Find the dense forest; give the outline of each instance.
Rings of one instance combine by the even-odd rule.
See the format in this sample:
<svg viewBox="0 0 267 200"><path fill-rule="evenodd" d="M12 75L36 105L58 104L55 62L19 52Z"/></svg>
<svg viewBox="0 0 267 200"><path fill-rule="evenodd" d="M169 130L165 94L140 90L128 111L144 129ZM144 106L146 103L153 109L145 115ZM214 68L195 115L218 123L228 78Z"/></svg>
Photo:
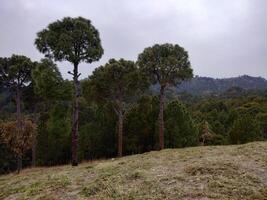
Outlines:
<svg viewBox="0 0 267 200"><path fill-rule="evenodd" d="M191 81L186 81L176 87L176 92L186 92L190 94L205 95L210 95L214 94L215 95L219 93L223 93L232 88L240 88L244 90L244 92L250 90L263 90L267 89L267 82L264 78L258 77L254 77L246 75L245 75L237 77L229 78L216 79L208 77L201 77L197 76L190 80Z"/></svg>
<svg viewBox="0 0 267 200"><path fill-rule="evenodd" d="M108 63L95 69L88 78L79 81L79 74L78 67L81 62L91 63L99 60L104 52L98 32L88 19L80 18L68 18L49 24L47 28L37 33L35 44L38 50L47 57L36 63L23 55L13 55L8 58L0 58L0 132L1 136L0 145L0 173L5 173L30 166L49 166L70 163L75 167L81 161L142 153L148 151L166 148L177 148L201 145L239 144L259 140L267 140L267 96L265 79L246 76L224 80L197 77L193 78L193 73L187 52L180 45L172 44L156 45L146 48L140 53L136 62L122 59L110 59ZM69 73L73 76L73 80L65 80L60 73L55 61L68 61L73 67L73 71Z"/></svg>

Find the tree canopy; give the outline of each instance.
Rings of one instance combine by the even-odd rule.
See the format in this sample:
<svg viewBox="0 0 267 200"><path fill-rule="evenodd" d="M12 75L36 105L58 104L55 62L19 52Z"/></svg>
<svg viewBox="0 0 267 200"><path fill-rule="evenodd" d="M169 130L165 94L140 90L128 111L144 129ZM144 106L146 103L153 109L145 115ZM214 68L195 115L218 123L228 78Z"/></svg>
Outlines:
<svg viewBox="0 0 267 200"><path fill-rule="evenodd" d="M28 57L21 55L12 55L11 57L7 58L0 58L0 84L10 89L14 89L18 87L21 88L28 85L31 80L31 72L35 65L34 64Z"/></svg>
<svg viewBox="0 0 267 200"><path fill-rule="evenodd" d="M66 60L74 64L77 64L81 62L85 62L90 63L96 61L100 59L103 53L103 48L102 48L98 30L92 25L91 21L82 17L72 18L66 17L61 20L49 24L47 28L37 33L37 37L35 41L35 44L38 50L46 56L54 59L57 61L62 61Z"/></svg>
<svg viewBox="0 0 267 200"><path fill-rule="evenodd" d="M90 77L88 82L83 89L85 94L87 98L91 98L92 100L103 101L112 101L117 112L118 106L119 108L120 101L125 102L129 102L133 97L139 89L142 89L143 84L138 73L138 70L134 62L122 59L118 60L110 59L108 63L95 69Z"/></svg>
<svg viewBox="0 0 267 200"><path fill-rule="evenodd" d="M85 84L84 90L88 92L89 98L93 97L94 98L104 102L111 102L114 110L117 115L119 120L118 125L119 129L118 140L118 155L122 157L122 147L123 123L124 113L127 107L127 102L129 103L132 99L138 90L142 88L143 84L140 84L141 82L139 75L138 70L134 62L121 59L120 60L110 59L108 63L95 69L93 73L89 78L87 86Z"/></svg>
<svg viewBox="0 0 267 200"><path fill-rule="evenodd" d="M170 86L175 86L185 80L193 77L193 71L191 65L189 61L188 54L183 48L176 44L175 45L166 43L161 45L157 44L151 47L145 48L143 52L138 56L138 65L142 74L149 80L151 84L160 84L160 91L159 98L160 96L159 113L159 149L164 149L164 103L165 89Z"/></svg>
<svg viewBox="0 0 267 200"><path fill-rule="evenodd" d="M70 95L71 89L71 88L67 86L66 81L62 78L61 74L58 69L57 66L52 60L48 59L42 59L40 63L37 64L36 68L32 71L32 75L34 82L34 87L35 93L47 101L48 100L62 99L66 98L70 99L71 93Z"/></svg>
<svg viewBox="0 0 267 200"><path fill-rule="evenodd" d="M145 48L143 52L138 56L138 65L142 73L146 74L152 84L159 84L162 86L166 86L179 84L181 81L192 78L193 74L193 71L191 67L187 52L183 48L176 44L175 45L166 43L161 45L157 44L151 47Z"/></svg>

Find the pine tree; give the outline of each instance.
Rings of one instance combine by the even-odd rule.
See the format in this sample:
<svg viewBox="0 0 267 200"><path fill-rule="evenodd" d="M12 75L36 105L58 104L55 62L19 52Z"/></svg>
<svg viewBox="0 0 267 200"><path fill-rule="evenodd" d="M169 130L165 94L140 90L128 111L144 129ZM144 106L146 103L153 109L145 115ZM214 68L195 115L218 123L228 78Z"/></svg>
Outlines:
<svg viewBox="0 0 267 200"><path fill-rule="evenodd" d="M164 149L164 104L165 92L166 88L171 86L175 86L180 83L184 80L189 79L193 77L193 71L190 64L187 52L183 48L176 44L163 44L161 45L157 44L153 46L144 49L144 50L138 57L138 65L142 74L144 74L150 82L152 84L159 84L160 88L159 99L160 99L159 110L159 149Z"/></svg>
<svg viewBox="0 0 267 200"><path fill-rule="evenodd" d="M98 30L92 25L90 20L81 17L75 18L66 17L61 20L59 20L53 23L49 24L47 28L38 33L35 42L37 49L48 57L53 59L57 61L68 61L73 64L73 72L68 72L73 76L74 92L73 96L74 98L73 106L72 123L72 165L77 167L78 163L78 136L79 114L79 101L81 94L81 90L80 86L79 77L81 75L78 71L78 67L81 62L91 63L100 59L103 53L103 48L102 48Z"/></svg>

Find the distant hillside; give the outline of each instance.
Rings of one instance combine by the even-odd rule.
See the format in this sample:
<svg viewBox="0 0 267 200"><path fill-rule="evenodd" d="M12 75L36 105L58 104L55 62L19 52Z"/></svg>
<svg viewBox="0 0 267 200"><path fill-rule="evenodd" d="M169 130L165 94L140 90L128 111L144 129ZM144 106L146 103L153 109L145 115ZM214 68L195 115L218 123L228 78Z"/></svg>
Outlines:
<svg viewBox="0 0 267 200"><path fill-rule="evenodd" d="M245 75L237 77L231 78L216 79L208 77L198 77L198 76L189 81L184 82L175 89L177 93L183 92L187 92L187 93L199 95L199 94L206 95L204 94L222 93L232 88L240 88L244 90L266 90L267 88L267 80L261 77L254 77L246 75Z"/></svg>
<svg viewBox="0 0 267 200"><path fill-rule="evenodd" d="M159 200L168 199L173 200L177 199L182 200L208 200L213 199L224 200L228 199L235 200L263 200L267 198L267 142L256 142L243 145L227 146L214 146L198 147L179 149L169 149L131 156L106 160L83 163L77 167L71 167L71 165L46 168L35 168L23 170L21 174L12 174L0 176L0 199L6 200L25 199L33 199L54 200L58 199L89 200L142 200L147 199Z"/></svg>

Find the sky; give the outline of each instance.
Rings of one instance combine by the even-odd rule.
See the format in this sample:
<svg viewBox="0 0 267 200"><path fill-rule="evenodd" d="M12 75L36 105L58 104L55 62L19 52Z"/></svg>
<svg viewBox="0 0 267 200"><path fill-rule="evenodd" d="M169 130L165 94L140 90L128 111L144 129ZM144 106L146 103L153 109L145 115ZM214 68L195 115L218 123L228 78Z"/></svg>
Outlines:
<svg viewBox="0 0 267 200"><path fill-rule="evenodd" d="M47 27L48 24L67 16L74 17L82 16L91 20L93 25L99 30L104 53L100 61L90 64L82 63L79 67L83 79L89 76L96 67L104 64L111 58L117 59L122 58L136 61L138 54L142 52L144 48L157 44L170 43L178 44L188 51L192 67L195 75L219 78L233 77L245 74L267 78L267 0L222 0L218 1L212 0L0 0L0 57L7 57L13 54L23 54L38 62L43 56L38 51L34 45L36 33ZM71 78L67 71L73 70L71 64L67 62L56 63L65 78Z"/></svg>

